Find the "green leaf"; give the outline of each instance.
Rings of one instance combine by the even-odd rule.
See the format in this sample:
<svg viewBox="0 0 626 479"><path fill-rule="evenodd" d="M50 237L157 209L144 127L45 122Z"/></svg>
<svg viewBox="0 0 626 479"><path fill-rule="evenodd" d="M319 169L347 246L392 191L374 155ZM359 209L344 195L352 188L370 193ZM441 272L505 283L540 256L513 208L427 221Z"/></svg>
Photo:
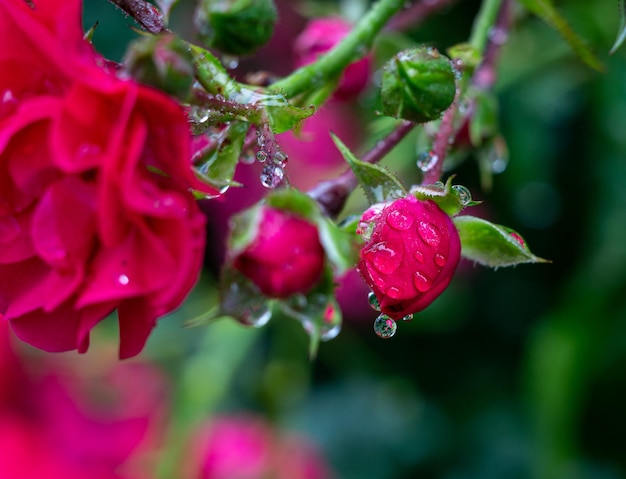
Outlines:
<svg viewBox="0 0 626 479"><path fill-rule="evenodd" d="M460 236L462 248L461 255L482 265L496 268L524 263L533 263L550 262L536 256L529 250L525 241L517 232L504 226L494 224L482 219L470 216L458 216L453 219Z"/></svg>
<svg viewBox="0 0 626 479"><path fill-rule="evenodd" d="M618 0L618 7L620 18L620 25L618 30L618 34L616 40L609 53L612 54L620 47L626 38L626 9L625 0Z"/></svg>
<svg viewBox="0 0 626 479"><path fill-rule="evenodd" d="M364 190L370 205L394 200L406 196L407 192L401 182L393 175L382 167L358 160L339 138L331 133L332 138L335 144L340 151L354 173L360 184Z"/></svg>
<svg viewBox="0 0 626 479"><path fill-rule="evenodd" d="M558 13L551 0L520 0L523 5L531 12L541 18L558 32L570 46L580 59L590 67L598 71L604 71L604 67L581 37L578 36L564 18Z"/></svg>
<svg viewBox="0 0 626 479"><path fill-rule="evenodd" d="M209 151L207 156L203 160L202 164L196 167L196 172L204 182L213 186L223 193L227 188L233 184L233 179L238 161L241 154L242 148L249 125L243 122L232 122L219 138L216 148Z"/></svg>

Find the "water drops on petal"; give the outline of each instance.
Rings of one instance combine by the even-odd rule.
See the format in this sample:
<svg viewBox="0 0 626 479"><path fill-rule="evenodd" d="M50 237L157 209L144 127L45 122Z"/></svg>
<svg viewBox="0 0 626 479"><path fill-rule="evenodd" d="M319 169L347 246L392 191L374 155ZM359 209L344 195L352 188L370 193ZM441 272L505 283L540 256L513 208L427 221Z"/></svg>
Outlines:
<svg viewBox="0 0 626 479"><path fill-rule="evenodd" d="M130 281L129 277L125 274L121 273L123 274L119 274L116 280L119 285L124 286L128 285Z"/></svg>
<svg viewBox="0 0 626 479"><path fill-rule="evenodd" d="M428 245L432 247L437 247L441 241L440 234L436 227L431 223L424 221L420 221L418 224L418 233L422 240Z"/></svg>
<svg viewBox="0 0 626 479"><path fill-rule="evenodd" d="M413 281L415 288L419 291L423 293L429 290L432 286L432 282L427 276L422 273L418 271L414 273Z"/></svg>
<svg viewBox="0 0 626 479"><path fill-rule="evenodd" d="M368 302L371 308L376 311L380 312L381 310L380 304L374 292L370 292L369 294L368 292Z"/></svg>
<svg viewBox="0 0 626 479"><path fill-rule="evenodd" d="M443 254L439 254L439 253L434 255L434 262L437 266L442 267L446 265L447 259Z"/></svg>
<svg viewBox="0 0 626 479"><path fill-rule="evenodd" d="M261 150L256 153L256 159L260 162L262 163L266 161L268 156L266 151Z"/></svg>
<svg viewBox="0 0 626 479"><path fill-rule="evenodd" d="M393 337L395 334L397 329L397 325L395 321L385 314L381 314L375 319L374 324L374 330L377 336L381 338L386 339Z"/></svg>
<svg viewBox="0 0 626 479"><path fill-rule="evenodd" d="M363 255L369 258L375 268L379 273L387 275L396 271L399 267L403 258L404 252L401 245L391 245L384 242L380 242L373 245L362 253Z"/></svg>
<svg viewBox="0 0 626 479"><path fill-rule="evenodd" d="M405 231L409 229L412 225L414 221L413 217L411 215L400 210L395 210L390 212L386 219L387 224L393 228L399 231Z"/></svg>

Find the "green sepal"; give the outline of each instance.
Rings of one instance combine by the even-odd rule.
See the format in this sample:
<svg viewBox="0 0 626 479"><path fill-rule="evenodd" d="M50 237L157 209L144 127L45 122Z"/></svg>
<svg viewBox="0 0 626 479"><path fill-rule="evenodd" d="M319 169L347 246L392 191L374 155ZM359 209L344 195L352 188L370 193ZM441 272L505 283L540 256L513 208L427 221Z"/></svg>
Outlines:
<svg viewBox="0 0 626 479"><path fill-rule="evenodd" d="M390 201L407 196L407 192L405 188L399 180L387 170L377 165L363 162L357 159L354 155L338 137L331 133L331 136L335 144L351 168L364 191L367 199L370 205Z"/></svg>
<svg viewBox="0 0 626 479"><path fill-rule="evenodd" d="M383 114L419 123L423 123L437 119L453 102L456 92L456 85L455 74L449 59L432 47L421 47L401 52L388 61L383 70L381 89L382 107Z"/></svg>
<svg viewBox="0 0 626 479"><path fill-rule="evenodd" d="M266 297L254 283L237 270L228 263L222 268L220 283L220 300L219 307L215 312L213 321L225 316L228 316L247 326L260 327L264 326L270 319L272 314L272 308L275 301Z"/></svg>
<svg viewBox="0 0 626 479"><path fill-rule="evenodd" d="M223 193L234 184L233 179L238 162L249 126L243 122L232 122L217 138L216 147L208 152L207 156L196 162L195 171L202 181L214 187Z"/></svg>
<svg viewBox="0 0 626 479"><path fill-rule="evenodd" d="M420 200L432 200L446 213L450 216L456 215L466 207L478 205L481 202L473 201L470 191L465 187L461 185L453 185L452 182L454 176L450 176L444 185L443 181L428 185L418 185L411 188L409 194Z"/></svg>
<svg viewBox="0 0 626 479"><path fill-rule="evenodd" d="M198 5L194 19L201 40L208 46L219 50L224 53L235 55L243 55L250 54L265 44L272 36L277 18L277 12L273 0L202 0Z"/></svg>
<svg viewBox="0 0 626 479"><path fill-rule="evenodd" d="M464 71L472 73L477 66L482 62L482 53L469 43L461 43L452 46L447 49L446 52L450 58L460 61Z"/></svg>
<svg viewBox="0 0 626 479"><path fill-rule="evenodd" d="M549 261L536 256L531 252L522 236L512 229L472 216L458 216L453 219L460 237L462 248L461 252L462 256L482 265L495 268L515 265L523 263L541 263Z"/></svg>
<svg viewBox="0 0 626 479"><path fill-rule="evenodd" d="M557 31L570 46L576 55L586 64L593 69L600 71L604 71L604 66L594 54L582 38L575 32L564 18L558 13L551 0L520 0L521 4L525 6L530 12L538 16Z"/></svg>

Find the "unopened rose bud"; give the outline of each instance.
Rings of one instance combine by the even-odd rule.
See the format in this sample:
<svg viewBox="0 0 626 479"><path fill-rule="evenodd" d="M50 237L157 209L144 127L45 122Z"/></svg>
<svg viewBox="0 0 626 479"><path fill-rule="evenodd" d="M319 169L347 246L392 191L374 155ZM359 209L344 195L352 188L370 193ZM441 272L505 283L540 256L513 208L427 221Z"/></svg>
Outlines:
<svg viewBox="0 0 626 479"><path fill-rule="evenodd" d="M170 33L156 36L142 37L132 43L127 52L124 61L127 70L134 78L143 83L151 85L168 93L182 100L186 100L190 93L194 78L193 58L185 42Z"/></svg>
<svg viewBox="0 0 626 479"><path fill-rule="evenodd" d="M449 284L459 261L461 248L459 235L451 218L431 200L421 201L412 196L393 201L386 205L381 212L373 217L365 212L363 221L373 222L373 228L369 239L362 249L358 266L358 270L377 298L380 311L394 320L398 320L424 309L436 299Z"/></svg>
<svg viewBox="0 0 626 479"><path fill-rule="evenodd" d="M384 68L382 80L382 112L386 115L415 122L422 123L437 119L454 101L456 89L455 74L449 59L441 54L434 48L421 47L399 53L390 60Z"/></svg>
<svg viewBox="0 0 626 479"><path fill-rule="evenodd" d="M337 45L352 29L352 24L338 17L325 17L311 20L302 32L296 39L294 46L295 64L296 68L315 62L319 56L327 52ZM369 78L372 60L370 54L349 65L344 71L335 93L336 97L344 99L356 96L366 87Z"/></svg>
<svg viewBox="0 0 626 479"><path fill-rule="evenodd" d="M208 46L219 50L223 53L234 55L244 55L252 53L265 44L271 38L277 18L277 12L273 0L200 0L194 18L200 39Z"/></svg>
<svg viewBox="0 0 626 479"><path fill-rule="evenodd" d="M233 266L256 284L265 295L274 298L285 298L296 293L306 293L318 283L322 275L325 259L325 253L319 238L317 226L287 211L264 206L257 212L260 216L255 238L241 251L236 252L233 261Z"/></svg>

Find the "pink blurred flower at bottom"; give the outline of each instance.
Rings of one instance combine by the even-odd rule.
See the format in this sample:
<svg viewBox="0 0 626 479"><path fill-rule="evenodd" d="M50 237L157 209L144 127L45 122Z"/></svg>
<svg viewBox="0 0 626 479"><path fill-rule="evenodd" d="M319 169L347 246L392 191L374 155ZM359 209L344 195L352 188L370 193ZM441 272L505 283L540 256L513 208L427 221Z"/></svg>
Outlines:
<svg viewBox="0 0 626 479"><path fill-rule="evenodd" d="M261 418L250 416L219 417L201 430L195 442L196 446L193 452L192 466L189 470L189 479L330 479L334 476L318 452L303 439L289 436L280 436Z"/></svg>

